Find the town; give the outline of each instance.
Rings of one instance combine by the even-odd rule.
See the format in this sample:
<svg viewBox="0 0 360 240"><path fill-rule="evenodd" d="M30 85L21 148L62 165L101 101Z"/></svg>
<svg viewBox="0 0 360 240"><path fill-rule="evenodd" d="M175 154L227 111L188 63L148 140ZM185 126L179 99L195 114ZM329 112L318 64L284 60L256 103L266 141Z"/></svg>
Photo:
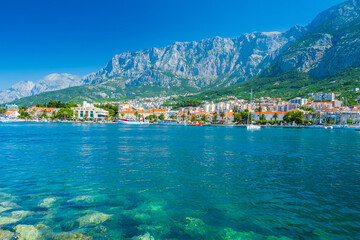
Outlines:
<svg viewBox="0 0 360 240"><path fill-rule="evenodd" d="M206 125L227 125L231 124L244 125L250 121L259 125L272 126L284 126L289 125L293 126L330 125L339 125L343 126L347 125L360 126L360 109L359 105L360 95L357 99L357 105L348 106L346 99L342 101L336 99L335 93L315 94L309 94L309 98L302 98L298 97L285 101L280 98L274 98L266 97L256 98L252 101L240 99L234 96L230 96L219 99L215 102L203 102L192 100L187 100L178 104L166 104L170 97L159 97L143 99L130 100L126 102L118 102L88 103L84 101L82 105L52 101L45 104L40 103L34 106L26 107L22 107L12 104L5 105L5 108L0 108L0 121L29 121L80 122L111 123L116 123L118 119L133 119L138 120L143 119L152 124L156 124L161 121L167 120L175 122L195 123L200 123Z"/></svg>

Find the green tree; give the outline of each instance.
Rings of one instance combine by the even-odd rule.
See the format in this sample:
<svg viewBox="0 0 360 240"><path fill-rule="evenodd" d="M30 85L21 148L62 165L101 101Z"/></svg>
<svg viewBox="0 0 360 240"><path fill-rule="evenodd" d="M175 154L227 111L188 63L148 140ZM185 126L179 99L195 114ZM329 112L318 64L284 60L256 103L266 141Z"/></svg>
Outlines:
<svg viewBox="0 0 360 240"><path fill-rule="evenodd" d="M220 115L222 119L223 120L225 116L225 113L223 112L221 112Z"/></svg>
<svg viewBox="0 0 360 240"><path fill-rule="evenodd" d="M41 114L40 118L47 118L48 116L47 115L47 111L48 110L44 109L42 115Z"/></svg>
<svg viewBox="0 0 360 240"><path fill-rule="evenodd" d="M183 114L182 116L182 120L185 121L186 117L186 114Z"/></svg>
<svg viewBox="0 0 360 240"><path fill-rule="evenodd" d="M290 111L286 113L283 119L284 119L284 121L288 123L295 122L297 124L302 124L304 121L304 113L301 111Z"/></svg>
<svg viewBox="0 0 360 240"><path fill-rule="evenodd" d="M265 121L266 120L266 116L263 114L261 114L260 119L261 121Z"/></svg>
<svg viewBox="0 0 360 240"><path fill-rule="evenodd" d="M161 120L161 121L165 120L165 117L163 113L162 112L159 116L159 120Z"/></svg>
<svg viewBox="0 0 360 240"><path fill-rule="evenodd" d="M272 118L276 121L278 117L278 113L274 112L276 113L274 113Z"/></svg>
<svg viewBox="0 0 360 240"><path fill-rule="evenodd" d="M217 118L218 116L216 112L213 116L213 122L217 122Z"/></svg>
<svg viewBox="0 0 360 240"><path fill-rule="evenodd" d="M206 122L208 122L209 121L205 113L203 116L202 114L201 121Z"/></svg>
<svg viewBox="0 0 360 240"><path fill-rule="evenodd" d="M72 119L74 116L74 111L70 108L59 108L61 109L57 112L56 117L56 118L63 119ZM87 118L87 114L85 114L84 117L85 121Z"/></svg>
<svg viewBox="0 0 360 240"><path fill-rule="evenodd" d="M6 111L6 109L1 107L0 110L0 115L3 115Z"/></svg>
<svg viewBox="0 0 360 240"><path fill-rule="evenodd" d="M158 121L158 116L155 114L153 114L153 119L155 122Z"/></svg>
<svg viewBox="0 0 360 240"><path fill-rule="evenodd" d="M193 122L197 121L197 120L196 116L192 116L190 121Z"/></svg>
<svg viewBox="0 0 360 240"><path fill-rule="evenodd" d="M169 117L173 120L175 120L176 119L176 115L172 115Z"/></svg>
<svg viewBox="0 0 360 240"><path fill-rule="evenodd" d="M19 118L26 119L30 119L31 117L29 113L24 111L21 107L19 111Z"/></svg>
<svg viewBox="0 0 360 240"><path fill-rule="evenodd" d="M44 104L40 103L36 104L36 107L45 107Z"/></svg>

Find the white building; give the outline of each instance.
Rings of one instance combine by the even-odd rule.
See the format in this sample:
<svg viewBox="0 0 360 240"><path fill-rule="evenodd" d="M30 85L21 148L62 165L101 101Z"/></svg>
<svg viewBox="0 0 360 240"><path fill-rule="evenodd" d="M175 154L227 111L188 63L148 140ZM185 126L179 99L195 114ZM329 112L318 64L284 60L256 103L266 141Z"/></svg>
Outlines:
<svg viewBox="0 0 360 240"><path fill-rule="evenodd" d="M297 97L295 98L290 100L289 103L296 103L300 105L300 106L304 105L308 103L308 99L300 98L301 97Z"/></svg>
<svg viewBox="0 0 360 240"><path fill-rule="evenodd" d="M315 94L313 95L315 103L316 102L320 102L324 100L327 101L331 102L335 100L335 94L333 93L326 93L322 94Z"/></svg>
<svg viewBox="0 0 360 240"><path fill-rule="evenodd" d="M83 119L86 117L87 119L91 119L104 120L108 115L109 117L109 112L103 109L94 107L94 105L86 102L84 101L82 106L80 107L73 107L75 117L80 118L78 119Z"/></svg>

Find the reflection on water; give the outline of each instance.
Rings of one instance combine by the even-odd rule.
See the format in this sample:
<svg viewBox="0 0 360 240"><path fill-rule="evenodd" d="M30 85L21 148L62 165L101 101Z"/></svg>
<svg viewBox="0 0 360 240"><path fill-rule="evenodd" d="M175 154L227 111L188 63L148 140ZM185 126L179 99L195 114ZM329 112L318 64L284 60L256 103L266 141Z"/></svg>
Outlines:
<svg viewBox="0 0 360 240"><path fill-rule="evenodd" d="M249 132L241 128L232 128L165 126L132 127L113 125L79 124L38 124L19 123L0 125L0 239L10 239L15 236L27 239L269 239L360 239L360 209L359 205L360 175L360 162L359 135L356 131L305 129L265 129L255 132Z"/></svg>

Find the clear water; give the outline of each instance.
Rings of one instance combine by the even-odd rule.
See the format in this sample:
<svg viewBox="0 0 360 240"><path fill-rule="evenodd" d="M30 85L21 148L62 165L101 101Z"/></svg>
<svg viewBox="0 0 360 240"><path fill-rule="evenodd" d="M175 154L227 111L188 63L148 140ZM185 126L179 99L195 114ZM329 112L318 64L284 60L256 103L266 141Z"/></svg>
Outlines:
<svg viewBox="0 0 360 240"><path fill-rule="evenodd" d="M0 234L14 234L32 239L268 239L360 239L360 132L349 130L294 129L264 129L254 132L249 132L242 128L162 126L131 127L116 125L74 124L8 123L0 126Z"/></svg>

